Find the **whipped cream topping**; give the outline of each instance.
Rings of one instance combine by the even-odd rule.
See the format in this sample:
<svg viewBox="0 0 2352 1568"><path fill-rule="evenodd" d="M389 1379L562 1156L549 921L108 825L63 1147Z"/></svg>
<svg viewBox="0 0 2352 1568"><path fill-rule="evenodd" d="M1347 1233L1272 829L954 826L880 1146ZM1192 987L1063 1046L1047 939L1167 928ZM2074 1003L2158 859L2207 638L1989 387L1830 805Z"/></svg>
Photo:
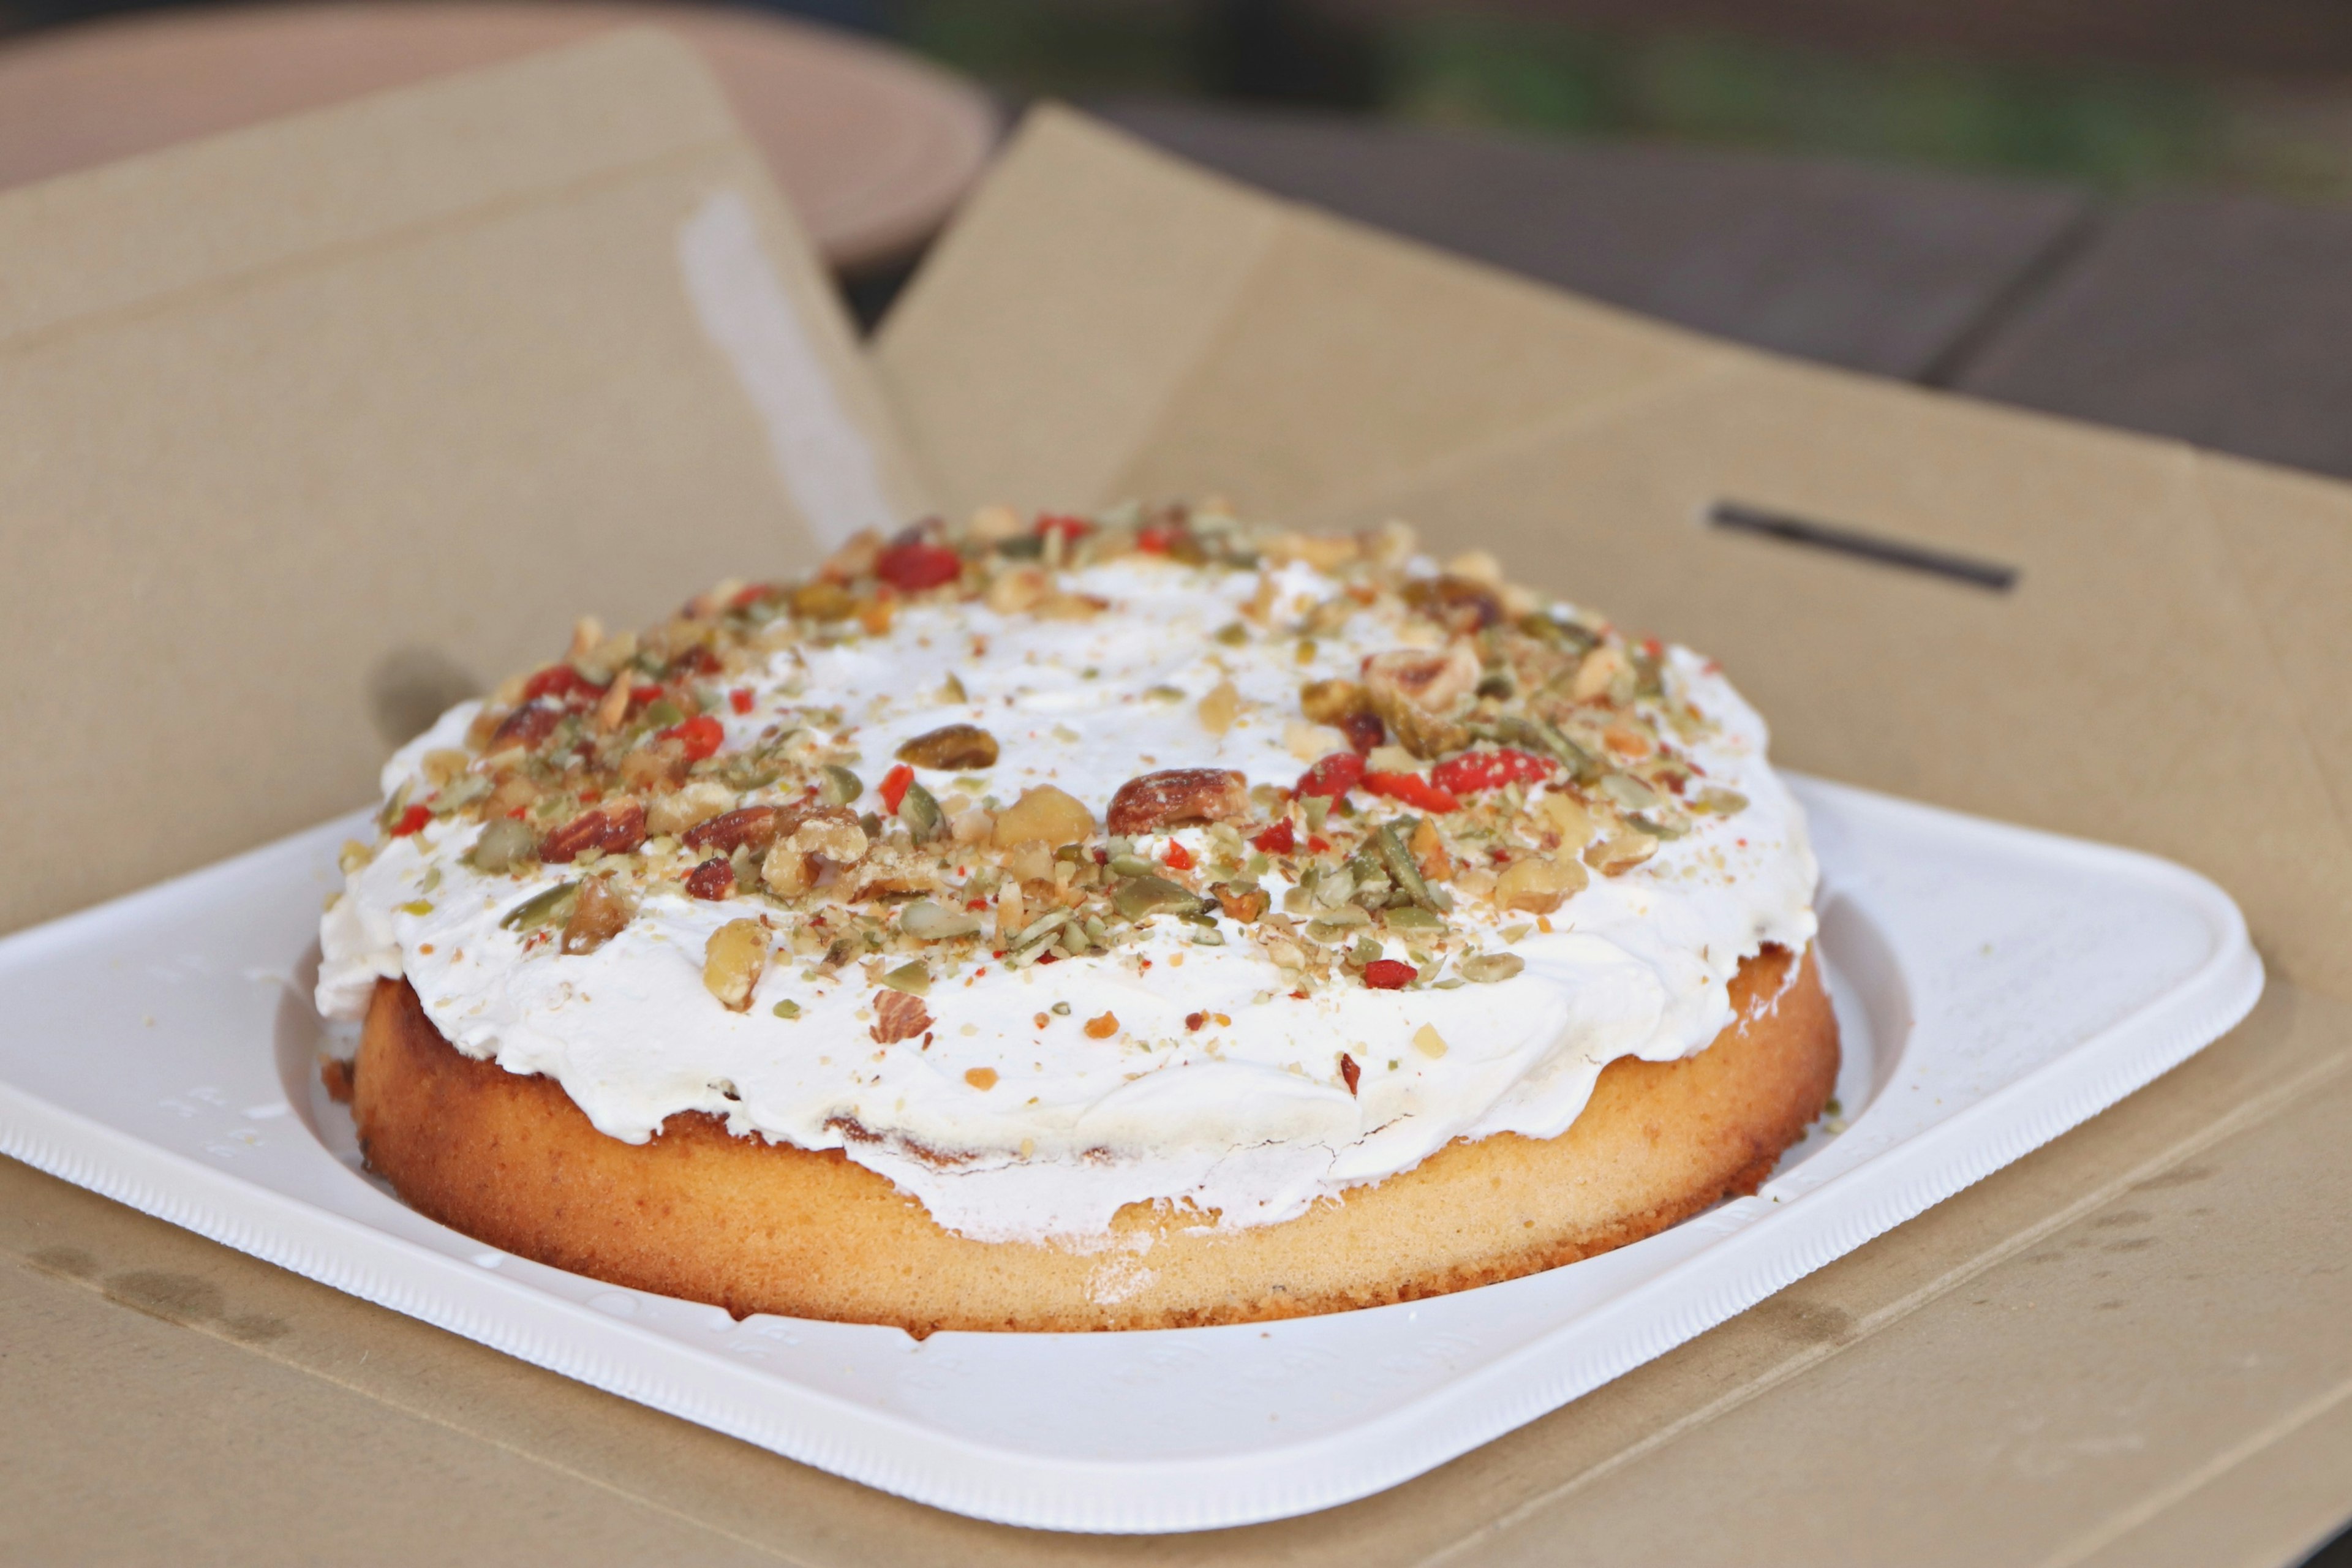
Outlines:
<svg viewBox="0 0 2352 1568"><path fill-rule="evenodd" d="M501 922L520 903L579 874L568 865L483 873L466 859L483 826L450 816L352 858L345 889L322 920L321 1010L356 1017L379 977L407 977L435 1025L461 1053L556 1079L603 1133L641 1143L680 1111L720 1117L735 1134L847 1154L913 1195L942 1226L983 1240L1101 1239L1124 1205L1171 1203L1225 1227L1278 1223L1343 1190L1406 1171L1451 1142L1507 1132L1549 1139L1569 1128L1611 1060L1694 1055L1733 1020L1727 983L1767 943L1801 951L1813 937L1816 870L1800 809L1767 763L1765 725L1711 663L1671 647L1657 660L1665 688L1706 721L1676 746L1696 775L1747 802L1729 815L1701 814L1631 870L1594 877L1545 918L1457 895L1447 951L1517 956L1524 967L1497 982L1302 987L1238 921L1149 921L1110 951L1014 968L982 949L932 980L923 1036L878 1044L871 973L782 952L740 1013L718 1004L702 978L706 942L753 900L705 901L657 882L619 932L593 952L567 955ZM908 602L877 634L780 647L716 710L731 748L801 726L801 742L859 759L863 812L882 810L874 787L900 742L954 722L987 728L1003 750L991 769L921 774L950 813L1011 802L1028 784L1053 784L1099 814L1123 782L1155 768L1214 766L1286 789L1298 781L1316 738L1300 736L1300 683L1357 677L1368 655L1444 640L1388 599L1302 636L1216 637L1240 624L1274 625L1333 598L1334 580L1300 561L1261 574L1135 555L1059 574L1061 588L1108 606L1071 619L994 611L982 602ZM481 704L465 703L392 757L382 776L388 799L425 794L429 754L464 749ZM1135 855L1207 859L1211 829L1192 825L1138 837ZM656 837L643 859L681 874L699 855ZM1221 734L1203 721L1202 701L1229 682L1235 700ZM1259 879L1278 910L1290 885L1271 868ZM773 910L780 941L799 916Z"/></svg>

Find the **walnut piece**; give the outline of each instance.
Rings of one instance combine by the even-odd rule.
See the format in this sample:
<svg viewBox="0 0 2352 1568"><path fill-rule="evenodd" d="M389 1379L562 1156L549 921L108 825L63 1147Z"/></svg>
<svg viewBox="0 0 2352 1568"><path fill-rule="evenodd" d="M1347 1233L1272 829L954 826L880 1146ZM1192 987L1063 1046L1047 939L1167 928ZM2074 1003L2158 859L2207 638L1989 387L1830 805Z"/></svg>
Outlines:
<svg viewBox="0 0 2352 1568"><path fill-rule="evenodd" d="M784 896L796 896L813 886L823 861L844 867L856 866L867 858L870 843L856 814L845 806L799 805L779 813L773 829L774 843L762 862L761 878L768 887Z"/></svg>
<svg viewBox="0 0 2352 1568"><path fill-rule="evenodd" d="M996 815L992 832L994 844L1002 849L1025 843L1039 842L1053 847L1083 841L1093 834L1095 824L1091 812L1075 797L1049 784L1029 787L1011 806Z"/></svg>
<svg viewBox="0 0 2352 1568"><path fill-rule="evenodd" d="M725 922L707 941L703 981L707 990L730 1011L746 1012L766 965L769 944L769 931L756 920L740 919Z"/></svg>
<svg viewBox="0 0 2352 1568"><path fill-rule="evenodd" d="M757 805L723 813L698 822L683 834L683 842L690 847L730 855L739 848L763 853L775 838L782 810L773 806Z"/></svg>
<svg viewBox="0 0 2352 1568"><path fill-rule="evenodd" d="M606 854L629 853L642 845L646 838L646 813L641 804L632 797L621 796L590 808L548 834L540 844L540 858L548 863L569 863L592 847Z"/></svg>
<svg viewBox="0 0 2352 1568"><path fill-rule="evenodd" d="M608 878L596 877L583 880L572 913L562 931L560 951L565 955L579 955L594 952L626 926L635 911L625 898L614 891Z"/></svg>
<svg viewBox="0 0 2352 1568"><path fill-rule="evenodd" d="M1433 758L1465 747L1471 739L1467 730L1452 717L1473 697L1482 672L1477 656L1465 644L1456 643L1436 651L1403 649L1375 655L1365 662L1365 683L1373 710L1403 747L1420 758Z"/></svg>
<svg viewBox="0 0 2352 1568"><path fill-rule="evenodd" d="M1546 915L1557 910L1567 898L1588 885L1589 878L1584 867L1573 859L1559 860L1538 855L1512 862L1499 874L1495 889L1495 901L1502 908Z"/></svg>

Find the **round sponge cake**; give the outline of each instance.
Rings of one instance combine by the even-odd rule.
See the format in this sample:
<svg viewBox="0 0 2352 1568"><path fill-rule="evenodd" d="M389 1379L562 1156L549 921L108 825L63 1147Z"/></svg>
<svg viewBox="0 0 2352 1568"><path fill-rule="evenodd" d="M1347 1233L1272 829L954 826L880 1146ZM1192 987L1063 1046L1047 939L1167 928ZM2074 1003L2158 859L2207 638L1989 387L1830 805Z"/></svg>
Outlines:
<svg viewBox="0 0 2352 1568"><path fill-rule="evenodd" d="M1619 1058L1601 1072L1587 1106L1562 1135L1544 1141L1507 1133L1448 1144L1412 1168L1323 1200L1288 1221L1232 1229L1194 1210L1134 1203L1118 1212L1108 1235L1082 1242L976 1240L945 1229L888 1180L842 1154L731 1135L720 1121L698 1111L671 1115L650 1142L634 1144L600 1133L556 1082L460 1055L436 1029L406 981L381 981L368 1007L352 1105L367 1162L424 1214L510 1252L614 1283L752 1312L899 1326L909 1332L1151 1329L1260 1321L1394 1303L1528 1275L1638 1240L1731 1195L1752 1193L1823 1107L1838 1071L1838 1031L1814 957L1770 946L1741 966L1729 989L1737 1018L1704 1051L1675 1061Z"/></svg>

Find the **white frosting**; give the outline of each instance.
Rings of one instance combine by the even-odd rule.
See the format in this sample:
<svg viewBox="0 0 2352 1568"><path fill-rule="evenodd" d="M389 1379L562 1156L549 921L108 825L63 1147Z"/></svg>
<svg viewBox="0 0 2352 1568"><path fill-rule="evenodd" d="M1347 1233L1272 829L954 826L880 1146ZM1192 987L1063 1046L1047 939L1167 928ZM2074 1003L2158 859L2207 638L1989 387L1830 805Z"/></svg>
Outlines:
<svg viewBox="0 0 2352 1568"><path fill-rule="evenodd" d="M1767 942L1801 951L1813 936L1816 869L1799 808L1767 764L1764 724L1712 667L1679 647L1666 654L1667 679L1714 726L1683 752L1713 783L1746 795L1747 810L1706 817L1628 874L1594 878L1540 929L1465 897L1451 918L1487 952L1516 952L1527 967L1503 983L1382 992L1343 981L1302 999L1241 926L1223 921L1224 946L1194 946L1181 923L1163 919L1114 953L1013 970L986 957L932 984L930 1039L873 1044L872 984L854 965L827 977L782 960L764 975L749 1012L727 1012L701 984L706 938L752 905L654 894L622 932L595 952L562 957L499 927L499 917L572 868L487 877L460 860L479 828L454 818L391 842L357 870L322 922L321 1010L355 1016L378 976L408 976L436 1026L467 1055L555 1079L603 1132L637 1143L681 1110L723 1116L732 1130L811 1149L839 1148L916 1197L942 1226L978 1238L1099 1237L1122 1205L1160 1199L1217 1211L1224 1226L1276 1223L1343 1189L1407 1170L1454 1138L1560 1134L1581 1110L1603 1066L1623 1056L1666 1060L1698 1052L1732 1020L1727 982ZM1049 781L1101 812L1120 783L1153 767L1223 765L1258 784L1292 784L1304 766L1285 743L1302 679L1355 675L1364 656L1429 637L1383 608L1316 637L1307 664L1288 637L1229 647L1214 639L1256 578L1132 558L1068 574L1067 585L1113 602L1092 621L998 615L977 604L905 607L888 633L781 656L758 678L749 715L720 710L731 746L748 742L784 710L839 709L871 794L900 741L956 721L985 725L1003 744L985 790L1008 803L1027 784ZM394 755L382 775L387 795L414 780L428 750L458 746L477 705L467 703ZM1228 678L1244 699L1240 720L1221 738L1202 728L1195 701ZM1297 605L1327 597L1328 583L1299 564L1276 576ZM1084 1021L1114 1013L1116 1037L1089 1038ZM1356 1094L1341 1080L1340 1052L1362 1068ZM1435 1058L1413 1043L1424 1025L1445 1043ZM985 1090L965 1078L975 1068L998 1075ZM945 799L955 775L923 775ZM968 700L941 697L953 670ZM1175 835L1200 852L1202 829Z"/></svg>

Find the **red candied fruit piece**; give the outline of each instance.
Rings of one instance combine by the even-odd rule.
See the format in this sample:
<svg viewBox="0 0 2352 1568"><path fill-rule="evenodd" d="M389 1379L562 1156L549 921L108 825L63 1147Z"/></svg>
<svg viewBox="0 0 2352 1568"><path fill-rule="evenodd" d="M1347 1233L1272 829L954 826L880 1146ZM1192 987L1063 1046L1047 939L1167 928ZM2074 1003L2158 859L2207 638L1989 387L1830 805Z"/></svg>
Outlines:
<svg viewBox="0 0 2352 1568"><path fill-rule="evenodd" d="M732 866L727 858L715 857L698 865L686 879L686 889L690 898L716 901L730 898L735 889L735 877Z"/></svg>
<svg viewBox="0 0 2352 1568"><path fill-rule="evenodd" d="M908 790L914 781L914 772L911 766L900 763L889 770L877 788L887 810L894 815L898 812Z"/></svg>
<svg viewBox="0 0 2352 1568"><path fill-rule="evenodd" d="M417 833L431 820L432 815L429 809L422 805L412 805L406 808L390 829L391 836L396 837L412 836Z"/></svg>
<svg viewBox="0 0 2352 1568"><path fill-rule="evenodd" d="M1040 514L1035 525L1035 532L1041 537L1052 533L1059 533L1066 544L1092 531L1092 524L1082 518L1063 514Z"/></svg>
<svg viewBox="0 0 2352 1568"><path fill-rule="evenodd" d="M1165 554L1171 551L1175 536L1171 531L1155 526L1148 526L1139 531L1136 539L1136 547L1146 553Z"/></svg>
<svg viewBox="0 0 2352 1568"><path fill-rule="evenodd" d="M1344 795L1365 779L1365 763L1363 757L1352 752L1330 753L1312 764L1301 777L1293 792L1299 796L1318 795L1337 798Z"/></svg>
<svg viewBox="0 0 2352 1568"><path fill-rule="evenodd" d="M754 696L752 690L748 687L734 689L728 693L728 700L732 711L739 715L749 715L754 707Z"/></svg>
<svg viewBox="0 0 2352 1568"><path fill-rule="evenodd" d="M1366 965L1362 973L1363 982L1369 988L1385 990L1402 989L1417 977L1417 971L1412 965L1401 961L1384 958L1373 961Z"/></svg>
<svg viewBox="0 0 2352 1568"><path fill-rule="evenodd" d="M1437 764L1430 775L1436 784L1457 795L1472 794L1502 786L1513 782L1531 782L1548 778L1558 765L1549 759L1511 749L1464 752Z"/></svg>
<svg viewBox="0 0 2352 1568"><path fill-rule="evenodd" d="M1365 775L1363 784L1372 793L1423 810L1442 814L1459 810L1460 802L1451 792L1417 773L1375 773Z"/></svg>
<svg viewBox="0 0 2352 1568"><path fill-rule="evenodd" d="M961 574L963 562L953 549L923 539L899 542L884 549L876 559L875 573L877 577L903 592L919 592L955 581Z"/></svg>
<svg viewBox="0 0 2352 1568"><path fill-rule="evenodd" d="M1285 855L1292 853L1296 847L1296 837L1292 823L1285 817L1255 837L1251 841L1254 847L1267 854Z"/></svg>
<svg viewBox="0 0 2352 1568"><path fill-rule="evenodd" d="M696 716L661 731L659 739L678 741L689 761L701 761L712 755L719 750L724 740L724 727L718 719L706 714Z"/></svg>
<svg viewBox="0 0 2352 1568"><path fill-rule="evenodd" d="M568 664L560 664L543 668L528 679L524 688L525 700L553 698L563 700L601 698L605 689L587 680Z"/></svg>
<svg viewBox="0 0 2352 1568"><path fill-rule="evenodd" d="M1382 743L1386 737L1385 726L1377 715L1368 711L1348 713L1340 719L1337 726L1347 738L1351 748L1360 754L1367 752Z"/></svg>
<svg viewBox="0 0 2352 1568"><path fill-rule="evenodd" d="M1171 839L1165 849L1164 861L1171 868L1180 870L1190 869L1195 865L1195 858L1181 844Z"/></svg>

